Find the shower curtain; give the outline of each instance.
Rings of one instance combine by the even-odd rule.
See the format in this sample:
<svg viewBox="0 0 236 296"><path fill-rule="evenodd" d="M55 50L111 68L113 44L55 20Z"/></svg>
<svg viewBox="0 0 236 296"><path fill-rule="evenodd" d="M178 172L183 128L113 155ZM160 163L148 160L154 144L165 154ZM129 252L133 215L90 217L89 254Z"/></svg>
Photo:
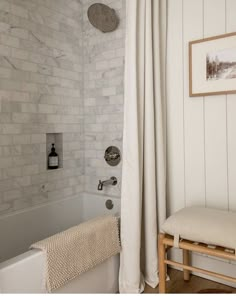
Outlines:
<svg viewBox="0 0 236 296"><path fill-rule="evenodd" d="M123 151L123 165L121 199L121 242L122 248L120 266L120 293L140 293L144 290L145 282L154 287L158 285L157 235L159 226L164 222L166 215L166 198L165 129L165 85L166 5L167 0L128 0L126 4L126 45L125 68L125 93L124 116Z"/></svg>

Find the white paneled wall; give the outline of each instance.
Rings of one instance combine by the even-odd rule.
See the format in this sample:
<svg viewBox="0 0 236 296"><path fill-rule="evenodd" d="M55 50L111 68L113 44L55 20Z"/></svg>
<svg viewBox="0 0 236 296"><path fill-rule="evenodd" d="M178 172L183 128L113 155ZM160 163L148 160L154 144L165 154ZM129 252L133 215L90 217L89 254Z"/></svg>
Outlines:
<svg viewBox="0 0 236 296"><path fill-rule="evenodd" d="M235 122L236 106L236 95L228 95L226 99L227 121L227 137L228 141L227 145L228 157L228 186L229 208L235 211L236 207L236 200L235 196L236 188L236 153L235 155L236 147L236 126ZM227 0L226 5L226 31L229 32L236 31L236 0Z"/></svg>
<svg viewBox="0 0 236 296"><path fill-rule="evenodd" d="M204 102L202 97L193 99L189 99L188 78L189 73L188 68L188 44L189 40L198 39L202 38L203 32L203 1L189 0L191 1L185 1L183 7L183 50L184 55L183 66L184 64L183 73L184 97L183 101L184 105L184 140L183 144L185 148L185 189L186 205L201 204L205 204L205 177L204 154Z"/></svg>
<svg viewBox="0 0 236 296"><path fill-rule="evenodd" d="M167 81L167 127L168 131L167 138L167 155L168 165L167 169L168 175L168 191L168 203L171 213L183 207L185 203L185 185L184 178L185 174L184 169L184 131L183 84L183 46L182 42L183 38L182 9L182 0L169 0L168 19L169 19L168 28L168 36L167 41L168 45L167 52L167 74L168 72Z"/></svg>
<svg viewBox="0 0 236 296"><path fill-rule="evenodd" d="M226 105L226 95L205 97L205 110L204 114L205 118L205 159L206 181L206 206L217 207L224 209L228 209L228 198L227 175L227 152ZM204 37L207 37L226 33L226 21L225 0L204 0Z"/></svg>
<svg viewBox="0 0 236 296"><path fill-rule="evenodd" d="M236 95L227 95L189 98L188 82L188 42L193 40L236 31L236 0L169 0L168 19L168 68L167 81L168 85L167 112L168 160L168 206L170 214L185 206L198 205L236 211ZM220 267L209 259L205 260L200 259L195 260L200 264L205 261L209 266ZM224 268L231 272L232 265L225 263Z"/></svg>
<svg viewBox="0 0 236 296"><path fill-rule="evenodd" d="M168 43L168 87L167 110L168 150L168 196L170 213L175 211L185 206L200 205L224 209L236 210L236 201L234 197L236 193L236 115L236 95L225 95L189 98L188 76L188 45L189 41L231 32L236 30L236 0L169 0Z"/></svg>

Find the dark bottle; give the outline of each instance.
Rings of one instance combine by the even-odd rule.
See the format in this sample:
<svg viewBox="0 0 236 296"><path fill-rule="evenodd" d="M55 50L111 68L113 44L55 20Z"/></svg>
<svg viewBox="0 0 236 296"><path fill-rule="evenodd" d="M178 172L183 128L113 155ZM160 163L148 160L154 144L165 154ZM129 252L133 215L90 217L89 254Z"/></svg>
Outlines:
<svg viewBox="0 0 236 296"><path fill-rule="evenodd" d="M59 164L58 154L55 152L55 148L53 143L52 146L51 151L48 157L48 169L57 169Z"/></svg>

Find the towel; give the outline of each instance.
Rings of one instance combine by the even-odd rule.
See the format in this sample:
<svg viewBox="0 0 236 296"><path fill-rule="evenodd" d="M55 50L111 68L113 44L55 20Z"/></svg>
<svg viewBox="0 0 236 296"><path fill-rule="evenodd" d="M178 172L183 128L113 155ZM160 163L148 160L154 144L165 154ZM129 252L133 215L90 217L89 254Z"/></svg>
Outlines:
<svg viewBox="0 0 236 296"><path fill-rule="evenodd" d="M71 280L94 267L114 255L119 254L120 249L118 218L111 216L102 216L80 224L67 230L40 241L32 244L30 248L36 248L41 250L46 253L46 288L48 292L50 292L64 285Z"/></svg>

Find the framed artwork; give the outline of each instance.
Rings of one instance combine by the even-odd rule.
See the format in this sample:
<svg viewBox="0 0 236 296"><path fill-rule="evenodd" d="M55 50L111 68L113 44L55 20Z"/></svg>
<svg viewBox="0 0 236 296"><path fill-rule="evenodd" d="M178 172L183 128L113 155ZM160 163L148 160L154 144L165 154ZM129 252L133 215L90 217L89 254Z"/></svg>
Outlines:
<svg viewBox="0 0 236 296"><path fill-rule="evenodd" d="M204 96L236 93L236 32L231 33L189 42L189 94L191 97L198 96Z"/></svg>

